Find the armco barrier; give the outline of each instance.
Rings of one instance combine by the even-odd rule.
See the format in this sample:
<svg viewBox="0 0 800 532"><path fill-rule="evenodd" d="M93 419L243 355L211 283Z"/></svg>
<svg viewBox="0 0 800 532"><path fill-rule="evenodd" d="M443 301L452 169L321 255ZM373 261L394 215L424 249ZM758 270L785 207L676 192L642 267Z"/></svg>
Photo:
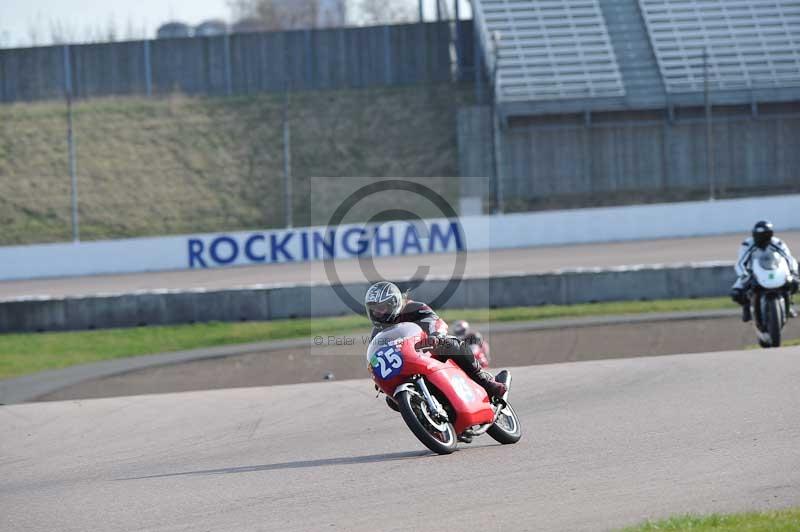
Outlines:
<svg viewBox="0 0 800 532"><path fill-rule="evenodd" d="M328 284L311 286L257 287L219 291L166 291L77 298L13 300L0 302L0 332L59 331L223 321L254 321L353 314ZM569 271L542 274L463 279L444 308L472 308L526 306L614 301L725 296L735 278L731 264L701 264L680 266L662 266ZM448 280L430 280L413 290L413 298L431 302L444 290ZM343 286L358 302L367 288L365 282Z"/></svg>

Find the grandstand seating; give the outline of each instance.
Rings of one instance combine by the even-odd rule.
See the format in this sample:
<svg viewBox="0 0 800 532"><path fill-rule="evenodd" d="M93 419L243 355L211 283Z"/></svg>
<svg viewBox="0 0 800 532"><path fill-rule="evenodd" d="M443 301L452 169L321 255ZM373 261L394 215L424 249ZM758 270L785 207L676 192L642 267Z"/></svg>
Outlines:
<svg viewBox="0 0 800 532"><path fill-rule="evenodd" d="M790 0L638 0L650 37L667 91L673 93L703 91L705 81L705 54L707 53L708 79L711 90L760 89L800 86L800 1Z"/></svg>
<svg viewBox="0 0 800 532"><path fill-rule="evenodd" d="M499 33L498 47L499 65L497 70L496 91L497 100L503 102L600 97L619 97L625 94L624 84L598 0L474 0L474 12L490 73L494 70L494 48L492 35Z"/></svg>

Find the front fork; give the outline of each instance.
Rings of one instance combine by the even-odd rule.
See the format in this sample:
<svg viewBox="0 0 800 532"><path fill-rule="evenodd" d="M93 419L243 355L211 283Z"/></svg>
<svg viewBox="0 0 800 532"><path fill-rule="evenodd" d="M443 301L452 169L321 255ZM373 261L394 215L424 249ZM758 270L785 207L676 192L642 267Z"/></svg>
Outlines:
<svg viewBox="0 0 800 532"><path fill-rule="evenodd" d="M448 415L441 404L430 392L422 376L417 375L413 377L413 384L409 382L402 384L395 389L393 396L404 390L409 392L416 393L420 392L431 414L442 421L449 421Z"/></svg>
<svg viewBox="0 0 800 532"><path fill-rule="evenodd" d="M424 380L421 376L417 376L415 380L416 385L422 393L425 400L430 410L430 412L437 416L440 420L447 421L448 417L446 412L440 402L432 396Z"/></svg>

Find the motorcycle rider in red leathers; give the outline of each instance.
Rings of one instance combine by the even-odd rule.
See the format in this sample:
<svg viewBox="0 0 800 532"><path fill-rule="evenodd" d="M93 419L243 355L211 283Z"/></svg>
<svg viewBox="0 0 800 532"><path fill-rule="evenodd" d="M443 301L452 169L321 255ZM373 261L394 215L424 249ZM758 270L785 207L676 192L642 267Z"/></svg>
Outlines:
<svg viewBox="0 0 800 532"><path fill-rule="evenodd" d="M407 299L397 286L389 282L382 281L371 285L365 296L365 305L368 316L374 326L371 336L371 340L384 328L398 323L409 322L417 324L428 336L428 343L432 348L432 355L441 360L451 359L471 378L485 389L490 397L502 397L506 392L506 385L496 381L492 375L482 370L468 344L452 336L447 336L448 326L428 305ZM395 408L391 401L387 399L390 407Z"/></svg>
<svg viewBox="0 0 800 532"><path fill-rule="evenodd" d="M490 354L490 347L488 343L480 332L472 328L468 322L464 320L458 320L452 324L451 332L454 336L468 345L474 352L476 348L481 353L487 367L488 366Z"/></svg>

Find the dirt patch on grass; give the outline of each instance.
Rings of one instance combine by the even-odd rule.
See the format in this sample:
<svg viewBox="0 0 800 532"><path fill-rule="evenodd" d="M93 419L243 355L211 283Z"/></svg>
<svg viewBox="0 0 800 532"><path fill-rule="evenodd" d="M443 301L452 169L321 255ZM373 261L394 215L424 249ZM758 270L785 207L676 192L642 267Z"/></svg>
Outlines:
<svg viewBox="0 0 800 532"><path fill-rule="evenodd" d="M752 326L733 318L722 318L654 323L627 324L517 332L487 335L492 345L493 367L507 367L590 360L718 351L742 349L755 343ZM356 334L354 346L312 347L310 340L308 347L242 355L143 370L123 375L86 382L45 396L40 400L62 400L239 387L260 386L322 381L328 373L339 379L367 378L364 341ZM786 340L800 338L800 330L791 322L785 330Z"/></svg>

